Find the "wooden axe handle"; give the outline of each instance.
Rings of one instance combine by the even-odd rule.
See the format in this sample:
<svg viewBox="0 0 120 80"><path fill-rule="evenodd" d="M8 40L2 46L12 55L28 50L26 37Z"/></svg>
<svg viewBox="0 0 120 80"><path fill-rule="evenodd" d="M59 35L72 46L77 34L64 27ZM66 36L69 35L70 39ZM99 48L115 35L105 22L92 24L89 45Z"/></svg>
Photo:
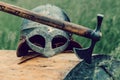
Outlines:
<svg viewBox="0 0 120 80"><path fill-rule="evenodd" d="M6 12L10 14L11 14L24 18L34 21L40 23L50 26L56 28L66 31L79 35L84 37L92 39L92 35L90 34L94 31L90 29L83 26L72 23L65 21L60 20L52 18L52 17L45 16L40 14L38 14L29 10L18 7L7 3L1 2L0 3L0 10L4 12Z"/></svg>

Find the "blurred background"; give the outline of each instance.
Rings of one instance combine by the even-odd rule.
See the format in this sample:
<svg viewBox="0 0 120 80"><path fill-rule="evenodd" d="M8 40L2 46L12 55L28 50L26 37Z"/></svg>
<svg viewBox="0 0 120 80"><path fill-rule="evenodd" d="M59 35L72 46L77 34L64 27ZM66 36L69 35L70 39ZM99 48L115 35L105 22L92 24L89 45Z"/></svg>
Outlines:
<svg viewBox="0 0 120 80"><path fill-rule="evenodd" d="M96 46L95 45L94 53L105 54L111 54L118 55L120 51L120 13L120 1L118 0L0 0L1 1L5 2L31 10L32 9L40 5L48 4L52 4L57 6L63 9L68 15L72 23L80 24L81 25L94 29L96 26L97 19L96 18L97 14L103 14L104 16L104 18L101 31L102 31L103 36ZM0 12L0 49L14 50L18 47L17 46L19 40L20 28L22 22L22 18L15 16L2 12ZM88 47L90 43L90 40L76 35L73 35L74 40L78 41L83 47Z"/></svg>

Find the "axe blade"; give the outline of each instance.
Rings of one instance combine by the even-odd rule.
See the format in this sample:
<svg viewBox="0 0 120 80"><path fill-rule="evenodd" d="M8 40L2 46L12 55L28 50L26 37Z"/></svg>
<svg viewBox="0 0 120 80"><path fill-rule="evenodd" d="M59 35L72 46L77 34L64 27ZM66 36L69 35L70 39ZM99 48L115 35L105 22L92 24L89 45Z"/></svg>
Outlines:
<svg viewBox="0 0 120 80"><path fill-rule="evenodd" d="M77 56L78 58L83 59L84 59L85 62L90 64L92 60L91 58L92 56L91 51L88 47L88 49L84 49L74 48L74 52Z"/></svg>
<svg viewBox="0 0 120 80"><path fill-rule="evenodd" d="M89 64L91 64L92 60L92 54L94 47L96 43L96 41L92 40L91 44L89 48L82 49L76 48L73 49L75 54L79 57L77 58L84 59L85 62Z"/></svg>
<svg viewBox="0 0 120 80"><path fill-rule="evenodd" d="M91 64L92 60L92 53L95 46L96 42L98 42L102 36L101 34L101 30L100 30L102 22L104 16L102 14L98 14L97 17L97 24L96 28L91 34L92 37L94 37L90 40L92 40L91 43L90 47L83 49L74 48L74 51L77 56L81 59L84 59L85 62L89 64Z"/></svg>

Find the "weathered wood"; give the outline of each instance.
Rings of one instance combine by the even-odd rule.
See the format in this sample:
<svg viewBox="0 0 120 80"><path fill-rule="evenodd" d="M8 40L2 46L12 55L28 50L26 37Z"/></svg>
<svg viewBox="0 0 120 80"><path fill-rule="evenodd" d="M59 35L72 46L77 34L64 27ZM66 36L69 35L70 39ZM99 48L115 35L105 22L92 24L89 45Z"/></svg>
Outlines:
<svg viewBox="0 0 120 80"><path fill-rule="evenodd" d="M55 19L51 17L42 15L43 14L38 14L34 12L21 8L7 3L1 2L0 3L0 10L4 12L8 12L7 13L15 15L21 17L34 21L40 23L48 25L52 27L58 28L66 31L74 33L87 38L91 38L92 39L93 37L92 32L93 34L93 30L90 29L81 25L79 25L72 23L64 21L63 21L56 19Z"/></svg>
<svg viewBox="0 0 120 80"><path fill-rule="evenodd" d="M63 79L72 68L77 64L78 64L79 60L73 53L62 53L49 58L37 57L30 60L24 63L20 64L18 64L21 60L21 58L16 57L16 51L12 50L0 50L0 80L63 80Z"/></svg>

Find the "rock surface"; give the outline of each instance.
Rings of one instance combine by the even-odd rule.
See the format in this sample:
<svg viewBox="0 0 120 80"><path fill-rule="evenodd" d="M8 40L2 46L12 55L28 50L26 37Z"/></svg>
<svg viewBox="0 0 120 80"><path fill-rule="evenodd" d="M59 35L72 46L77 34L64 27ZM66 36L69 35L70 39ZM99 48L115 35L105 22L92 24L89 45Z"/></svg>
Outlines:
<svg viewBox="0 0 120 80"><path fill-rule="evenodd" d="M79 63L79 61L77 57L75 55L71 53L62 53L54 56L50 58L46 58L40 57L40 56L27 61L28 62L21 63L23 64L17 64L23 59L16 57L16 51L12 50L0 50L0 80L63 80L63 79L72 68Z"/></svg>
<svg viewBox="0 0 120 80"><path fill-rule="evenodd" d="M120 71L119 73L120 69L120 61L119 61L113 57L108 55L104 55L100 54L101 55L96 55L92 56L92 60L91 64L88 64L84 61L82 61L74 67L64 79L65 80L120 80Z"/></svg>

